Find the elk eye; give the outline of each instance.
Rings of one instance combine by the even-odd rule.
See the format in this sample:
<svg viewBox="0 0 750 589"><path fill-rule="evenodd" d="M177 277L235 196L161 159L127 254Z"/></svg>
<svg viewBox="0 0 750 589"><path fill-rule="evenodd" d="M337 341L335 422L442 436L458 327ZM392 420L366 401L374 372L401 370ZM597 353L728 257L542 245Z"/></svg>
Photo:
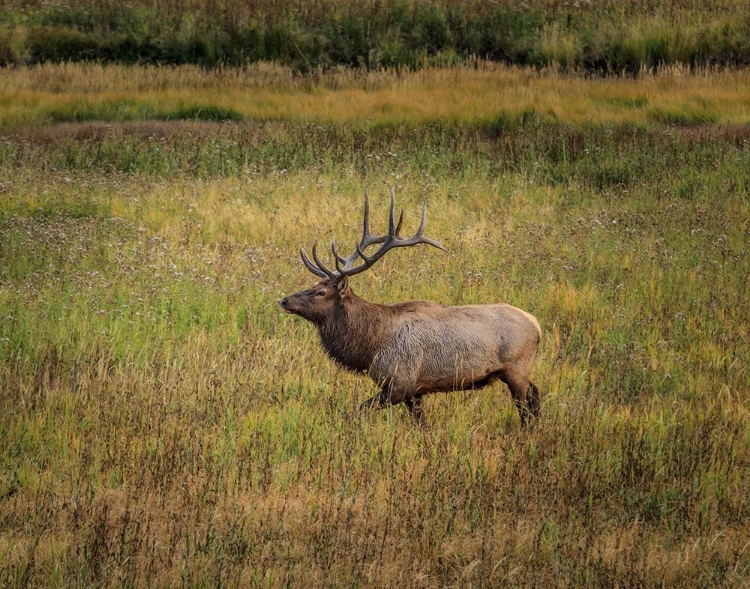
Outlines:
<svg viewBox="0 0 750 589"><path fill-rule="evenodd" d="M318 291L315 296L320 297L325 296L325 291L321 291L323 290L319 291Z"/></svg>

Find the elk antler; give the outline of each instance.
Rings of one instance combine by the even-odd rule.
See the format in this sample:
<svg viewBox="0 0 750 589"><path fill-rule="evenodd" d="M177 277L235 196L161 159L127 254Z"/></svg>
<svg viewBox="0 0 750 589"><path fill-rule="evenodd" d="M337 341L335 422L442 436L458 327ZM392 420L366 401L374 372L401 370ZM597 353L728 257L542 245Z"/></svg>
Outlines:
<svg viewBox="0 0 750 589"><path fill-rule="evenodd" d="M422 244L427 244L445 251L441 244L423 235L425 224L427 206L424 202L420 225L417 231L413 236L406 238L399 235L403 219L403 211L400 216L397 224L395 220L395 191L391 187L391 193L388 234L380 236L371 236L369 229L369 202L367 192L365 192L365 200L363 222L363 235L354 252L345 258L339 254L334 241L331 246L331 250L334 257L336 268L335 272L329 269L319 260L316 252L317 240L313 244L312 253L314 264L308 258L304 248L300 248L301 257L308 270L320 277L329 279L332 283L336 283L343 278L357 274L368 269L391 249ZM363 250L377 244L383 244L369 257ZM363 260L358 266L354 263L359 259Z"/></svg>

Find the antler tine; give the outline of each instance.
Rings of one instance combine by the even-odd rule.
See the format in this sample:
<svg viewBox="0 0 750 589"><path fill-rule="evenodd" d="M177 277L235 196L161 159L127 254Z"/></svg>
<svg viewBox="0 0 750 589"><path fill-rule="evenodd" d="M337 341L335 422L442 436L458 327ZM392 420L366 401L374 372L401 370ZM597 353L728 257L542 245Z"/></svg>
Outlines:
<svg viewBox="0 0 750 589"><path fill-rule="evenodd" d="M413 236L400 242L398 246L406 246L424 243L445 251L445 248L439 243L423 235L426 222L427 203L426 200L423 204L421 219L419 227Z"/></svg>
<svg viewBox="0 0 750 589"><path fill-rule="evenodd" d="M400 214L398 223L395 230L395 237L399 237L403 221L403 209Z"/></svg>
<svg viewBox="0 0 750 589"><path fill-rule="evenodd" d="M369 223L369 199L368 192L366 189L365 194L363 221L363 233L360 241L354 252L346 258L334 252L342 266L336 268L341 272L347 273L347 270L351 268L353 263L360 257L359 250L363 250L372 245L384 243L388 236L374 236L370 234Z"/></svg>
<svg viewBox="0 0 750 589"><path fill-rule="evenodd" d="M411 237L407 239L400 238L399 246L408 246L423 243L427 244L442 250L446 251L444 247L438 242L429 238L424 236L424 231L426 223L427 204L424 200L420 224L415 234Z"/></svg>
<svg viewBox="0 0 750 589"><path fill-rule="evenodd" d="M364 249L372 245L382 243L386 240L387 236L371 236L369 228L369 200L367 191L365 191L365 199L363 221L363 234L359 246L360 248ZM351 263L355 261L357 257L356 253L354 253L346 259Z"/></svg>
<svg viewBox="0 0 750 589"><path fill-rule="evenodd" d="M395 235L395 194L393 186L391 189L390 207L389 212L389 224L388 237Z"/></svg>
<svg viewBox="0 0 750 589"><path fill-rule="evenodd" d="M325 273L328 278L333 282L341 277L337 273L330 271L320 260L317 255L316 247L317 245L317 239L313 246L312 251L313 258L317 266L321 271Z"/></svg>
<svg viewBox="0 0 750 589"><path fill-rule="evenodd" d="M423 233L426 221L427 203L428 202L424 201L423 204L421 219L419 228L418 229L416 234L418 235L422 235Z"/></svg>
<svg viewBox="0 0 750 589"><path fill-rule="evenodd" d="M394 237L398 237L402 226L403 220L403 209L400 214L398 224L395 223L395 191L393 187L391 187L391 196L389 216L389 233L388 237L392 236Z"/></svg>
<svg viewBox="0 0 750 589"><path fill-rule="evenodd" d="M334 256L337 261L342 263L346 261L345 260L338 252L337 247L336 249L335 239L333 239L331 245L331 250Z"/></svg>
<svg viewBox="0 0 750 589"><path fill-rule="evenodd" d="M309 259L303 247L301 245L300 250L300 254L303 262L309 271L318 276L322 278L331 277L319 268L314 265ZM314 252L317 239L313 247Z"/></svg>
<svg viewBox="0 0 750 589"><path fill-rule="evenodd" d="M335 240L333 240L331 246L331 250L334 256L334 259L337 271L339 275L343 275L344 272L347 265L347 259L343 258L339 253L337 249L335 244Z"/></svg>
<svg viewBox="0 0 750 589"><path fill-rule="evenodd" d="M367 188L365 191L364 207L363 222L363 241L369 234L369 196Z"/></svg>

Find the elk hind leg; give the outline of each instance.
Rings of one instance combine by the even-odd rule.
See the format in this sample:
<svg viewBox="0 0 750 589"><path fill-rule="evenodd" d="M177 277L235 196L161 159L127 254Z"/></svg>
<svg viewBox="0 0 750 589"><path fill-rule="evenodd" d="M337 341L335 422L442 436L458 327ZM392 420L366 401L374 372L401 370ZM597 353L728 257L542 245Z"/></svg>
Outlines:
<svg viewBox="0 0 750 589"><path fill-rule="evenodd" d="M535 418L539 416L540 410L540 394L538 388L533 382L529 381L527 403L527 405L530 415Z"/></svg>
<svg viewBox="0 0 750 589"><path fill-rule="evenodd" d="M507 373L503 379L509 387L513 401L519 413L522 427L525 427L528 423L530 418L538 417L539 413L539 395L538 388L529 380L527 376L514 373Z"/></svg>

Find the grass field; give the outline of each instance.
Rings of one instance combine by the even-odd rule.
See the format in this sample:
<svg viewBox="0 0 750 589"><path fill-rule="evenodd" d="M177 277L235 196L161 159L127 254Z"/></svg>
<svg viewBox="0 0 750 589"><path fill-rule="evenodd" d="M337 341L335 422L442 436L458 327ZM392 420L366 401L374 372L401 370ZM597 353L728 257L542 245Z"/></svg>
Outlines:
<svg viewBox="0 0 750 589"><path fill-rule="evenodd" d="M249 71L60 65L3 71L0 89L0 586L464 587L746 587L750 581L750 196L750 93L746 71L670 71L637 79L598 80L490 66L404 73L338 71L315 78L268 66ZM507 301L536 315L544 333L532 376L542 392L542 417L523 431L506 388L430 396L425 403L427 428L415 427L402 407L367 415L355 408L376 389L366 377L341 372L324 356L311 325L281 312L277 300L316 281L299 260L298 249L318 238L352 246L357 239L364 191L369 188L375 228L383 228L392 185L410 231L416 227L422 200L429 201L427 234L442 241L449 253L421 248L393 252L369 272L350 280L358 294L380 303L425 298L448 304Z"/></svg>

